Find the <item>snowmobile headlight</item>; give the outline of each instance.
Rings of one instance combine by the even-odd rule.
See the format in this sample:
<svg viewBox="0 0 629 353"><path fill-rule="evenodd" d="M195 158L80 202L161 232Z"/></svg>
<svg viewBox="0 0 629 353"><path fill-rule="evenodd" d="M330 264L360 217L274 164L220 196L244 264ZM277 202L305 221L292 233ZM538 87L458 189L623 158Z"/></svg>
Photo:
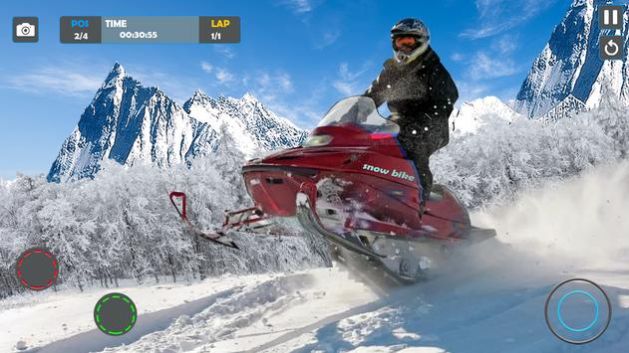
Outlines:
<svg viewBox="0 0 629 353"><path fill-rule="evenodd" d="M308 140L304 143L303 147L315 147L328 145L332 140L332 136L328 135L313 135L315 136L310 136Z"/></svg>

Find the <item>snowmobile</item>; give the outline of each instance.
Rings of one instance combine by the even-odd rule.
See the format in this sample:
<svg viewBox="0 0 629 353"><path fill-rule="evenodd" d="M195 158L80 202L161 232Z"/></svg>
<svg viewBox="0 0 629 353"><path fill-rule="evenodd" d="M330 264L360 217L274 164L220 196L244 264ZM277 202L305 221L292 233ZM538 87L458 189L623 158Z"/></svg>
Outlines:
<svg viewBox="0 0 629 353"><path fill-rule="evenodd" d="M242 167L242 176L255 207L227 213L222 228L209 233L196 229L187 217L185 193L175 192L170 194L171 201L192 232L210 241L233 248L239 248L227 235L232 230L251 231L269 226L275 217L296 217L303 228L312 235L322 237L335 247L358 255L379 266L396 279L403 282L415 282L420 278L436 255L459 245L479 242L495 236L495 230L477 228L471 225L468 212L445 186L435 185L422 211L420 208L422 191L414 164L407 159L396 138L399 131L398 125L380 115L373 100L367 97L357 96L341 100L330 109L302 146L288 149L262 158L250 160Z"/></svg>

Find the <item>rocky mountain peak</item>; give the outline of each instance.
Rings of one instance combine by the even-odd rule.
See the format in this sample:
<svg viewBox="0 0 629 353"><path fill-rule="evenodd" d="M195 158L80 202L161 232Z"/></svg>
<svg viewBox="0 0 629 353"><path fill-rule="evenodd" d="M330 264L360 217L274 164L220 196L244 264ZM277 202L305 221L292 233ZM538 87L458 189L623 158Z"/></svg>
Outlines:
<svg viewBox="0 0 629 353"><path fill-rule="evenodd" d="M64 143L48 175L48 181L59 182L94 177L103 162L109 159L125 165L144 163L167 167L215 152L221 143L234 143L230 147L249 157L256 153L297 146L305 139L307 132L298 128L288 121L270 112L252 95L246 95L239 99L221 97L214 99L199 90L181 107L165 93L157 88L144 86L126 73L122 65L116 63L92 101L81 117L76 128Z"/></svg>
<svg viewBox="0 0 629 353"><path fill-rule="evenodd" d="M625 104L629 104L629 48L628 13L623 16L624 24L622 30L601 30L597 12L600 7L608 4L607 0L574 0L560 23L555 28L548 42L534 63L516 98L516 110L530 118L543 117L558 106L581 106L575 101L580 101L586 108L597 107L601 99L601 86L609 82L613 88L612 92ZM599 55L599 42L602 35L617 35L623 37L623 55L621 60L602 60ZM562 104L566 99L571 101Z"/></svg>

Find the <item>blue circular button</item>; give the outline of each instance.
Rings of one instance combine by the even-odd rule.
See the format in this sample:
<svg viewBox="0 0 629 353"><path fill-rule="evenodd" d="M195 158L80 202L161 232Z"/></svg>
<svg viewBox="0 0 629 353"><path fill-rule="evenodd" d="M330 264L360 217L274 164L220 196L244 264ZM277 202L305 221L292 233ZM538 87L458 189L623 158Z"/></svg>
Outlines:
<svg viewBox="0 0 629 353"><path fill-rule="evenodd" d="M570 292L563 295L559 301L557 308L557 316L561 324L567 329L573 332L583 332L592 329L598 321L599 317L599 304L597 299L593 295L588 292L581 290L574 290ZM583 295L591 300L595 307L595 313L594 318L591 323L587 326L582 328L574 328L565 323L561 311L562 306L565 300L569 297L576 295Z"/></svg>
<svg viewBox="0 0 629 353"><path fill-rule="evenodd" d="M579 278L575 278L560 283L553 288L548 297L545 304L545 319L551 333L561 340L571 344L581 345L594 341L604 333L611 322L612 310L608 296L600 286L590 280ZM575 324L581 322L584 324Z"/></svg>

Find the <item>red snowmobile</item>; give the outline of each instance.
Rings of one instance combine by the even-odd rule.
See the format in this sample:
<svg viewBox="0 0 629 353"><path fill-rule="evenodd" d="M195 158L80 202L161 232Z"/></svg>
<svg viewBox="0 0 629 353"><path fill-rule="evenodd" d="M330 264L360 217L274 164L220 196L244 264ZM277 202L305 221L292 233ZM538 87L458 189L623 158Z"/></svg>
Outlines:
<svg viewBox="0 0 629 353"><path fill-rule="evenodd" d="M418 174L412 162L406 159L396 138L399 128L396 124L381 116L371 98L359 96L344 99L332 107L302 146L285 150L260 159L249 160L241 169L247 190L253 201L254 207L239 211L227 213L223 227L214 233L205 233L195 228L186 217L185 194L178 192L170 193L171 200L182 218L193 232L206 239L233 248L238 246L226 236L230 230L252 230L267 226L273 217L296 217L303 228L313 235L325 238L329 243L361 255L382 266L385 271L404 282L415 282L436 253L457 245L481 241L494 236L496 231L472 227L467 211L445 186L435 185L423 213L420 215L421 187L417 180ZM178 198L182 201L179 207L176 202Z"/></svg>

